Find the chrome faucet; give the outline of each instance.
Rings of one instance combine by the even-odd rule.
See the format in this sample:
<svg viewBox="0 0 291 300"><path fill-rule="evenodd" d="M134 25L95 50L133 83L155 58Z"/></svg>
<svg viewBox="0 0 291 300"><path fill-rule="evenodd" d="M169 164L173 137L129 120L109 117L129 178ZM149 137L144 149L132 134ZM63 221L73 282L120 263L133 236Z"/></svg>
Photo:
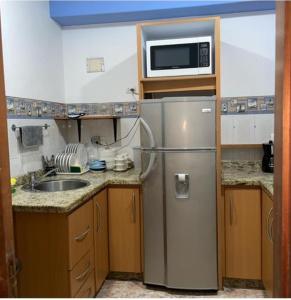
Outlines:
<svg viewBox="0 0 291 300"><path fill-rule="evenodd" d="M43 175L37 180L36 179L35 172L31 172L30 177L31 181L30 179L30 185L32 190L34 189L35 185L41 181L42 179L46 177L50 174L56 171L58 169L56 168L53 169L47 172Z"/></svg>
<svg viewBox="0 0 291 300"><path fill-rule="evenodd" d="M30 182L31 188L33 190L35 186L36 183L35 174L33 171L30 175L30 180L31 178Z"/></svg>

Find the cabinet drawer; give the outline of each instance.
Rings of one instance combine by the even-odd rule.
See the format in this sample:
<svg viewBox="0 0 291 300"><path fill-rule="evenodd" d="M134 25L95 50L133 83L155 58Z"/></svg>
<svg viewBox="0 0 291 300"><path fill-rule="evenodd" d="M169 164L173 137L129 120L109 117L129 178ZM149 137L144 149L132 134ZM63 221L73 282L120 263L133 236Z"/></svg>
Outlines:
<svg viewBox="0 0 291 300"><path fill-rule="evenodd" d="M95 289L94 276L94 272L92 271L87 279L77 294L75 294L74 298L85 298L94 297L95 295Z"/></svg>
<svg viewBox="0 0 291 300"><path fill-rule="evenodd" d="M94 258L93 256L94 252L92 247L91 249L76 265L70 273L70 281L71 295L75 295L84 283L90 276L94 269Z"/></svg>
<svg viewBox="0 0 291 300"><path fill-rule="evenodd" d="M83 256L89 251L93 243L93 201L91 200L71 214L68 218L68 223L69 245L69 268L71 271L74 266L81 258Z"/></svg>

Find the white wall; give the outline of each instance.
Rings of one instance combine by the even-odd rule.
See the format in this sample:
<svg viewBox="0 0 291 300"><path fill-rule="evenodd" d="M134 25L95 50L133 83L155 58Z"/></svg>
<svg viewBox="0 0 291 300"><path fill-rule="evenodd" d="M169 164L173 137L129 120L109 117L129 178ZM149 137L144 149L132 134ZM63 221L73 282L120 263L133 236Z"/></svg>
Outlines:
<svg viewBox="0 0 291 300"><path fill-rule="evenodd" d="M85 27L70 29L63 29L63 50L64 64L65 86L65 98L67 103L76 103L134 101L133 97L126 93L127 88L137 88L138 81L137 76L136 34L135 25L109 25L107 26ZM107 142L113 141L113 129L111 121L99 121L93 122L83 122L83 142L90 145L90 136L95 135L107 136ZM104 57L105 67L105 72L99 73L86 73L86 58L93 58L95 57ZM132 147L140 144L138 129L135 135L131 134L128 138L123 140L115 146L122 147L121 151L127 151L133 160L133 152ZM124 137L133 125L135 119L131 118L123 118L118 123L118 133L119 137ZM75 136L76 129L72 127L69 131L71 136Z"/></svg>
<svg viewBox="0 0 291 300"><path fill-rule="evenodd" d="M111 25L61 29L49 16L49 7L47 1L0 1L6 91L7 95L52 101L81 102L95 102L128 101L133 100L132 96L126 93L127 88L137 87L136 33L134 24ZM270 95L274 94L275 14L265 14L248 16L232 16L221 18L221 30L222 96L249 96ZM37 151L27 152L22 152L17 143L15 135L9 128L9 139L12 176L20 175L26 172L35 170L41 167L40 158L42 154L50 155L64 149L65 142L70 142L70 128L57 128L55 121L48 121L52 127L46 133L44 146ZM107 135L111 140L113 136L111 124L105 122L102 126L98 124L84 124L85 142L89 142L89 135ZM105 57L105 73L86 73L86 61L87 57ZM124 136L132 126L134 119L121 119L119 127L119 135ZM44 124L43 120L9 120L8 128L13 122L17 125ZM131 145L139 145L139 134L132 139L123 140L121 144L125 145L130 141ZM130 146L127 151L132 152ZM64 133L69 132L68 136Z"/></svg>
<svg viewBox="0 0 291 300"><path fill-rule="evenodd" d="M72 28L63 30L63 48L65 83L65 97L67 102L92 102L129 101L133 98L125 93L128 87L137 87L136 33L134 24L126 25L114 25ZM275 61L275 13L270 14L255 14L246 16L240 15L234 15L224 16L221 20L221 85L223 97L274 95ZM86 57L105 57L105 73L86 73ZM130 129L130 123L120 120L123 133ZM139 144L139 136L134 139L134 145ZM128 150L132 154L132 150ZM88 126L87 131L90 131Z"/></svg>
<svg viewBox="0 0 291 300"><path fill-rule="evenodd" d="M49 16L49 1L0 1L1 17L1 23L3 47L5 82L6 95L11 96L52 101L64 102L64 81L62 51L62 34L61 29Z"/></svg>
<svg viewBox="0 0 291 300"><path fill-rule="evenodd" d="M67 102L101 102L132 101L132 96L126 93L127 88L137 88L137 68L136 45L136 36L135 25L110 25L102 27L84 27L72 29L63 29L63 51L64 63L65 85L65 98ZM105 72L97 73L86 73L86 58L104 57L105 67Z"/></svg>
<svg viewBox="0 0 291 300"><path fill-rule="evenodd" d="M49 5L48 1L0 1L1 17L2 42L3 52L6 95L10 96L51 101L64 102L64 83L62 49L62 33L61 29L49 16ZM41 155L45 155L49 156L63 150L65 146L65 142L62 133L54 120L46 120L10 119L8 122L8 130L10 161L11 176L17 176L42 168L41 161ZM17 140L18 131L14 132L10 129L12 124L19 126L32 125L42 125L47 122L51 127L46 131L44 131L44 145L33 151L23 151L20 146Z"/></svg>
<svg viewBox="0 0 291 300"><path fill-rule="evenodd" d="M275 14L266 14L262 15L242 16L227 17L222 19L221 26L221 81L222 97L274 95L275 79Z"/></svg>
<svg viewBox="0 0 291 300"><path fill-rule="evenodd" d="M129 101L133 98L125 93L128 87L137 86L136 32L134 23L130 25L109 25L102 27L82 27L63 30L63 43L66 102L82 102ZM221 19L221 79L223 97L273 95L274 91L275 61L275 14L266 14L245 16L237 15L230 15ZM86 73L86 57L105 57L105 73Z"/></svg>
<svg viewBox="0 0 291 300"><path fill-rule="evenodd" d="M91 144L91 136L100 136L103 142L104 143L109 144L114 142L114 137L113 124L112 120L87 120L82 122L82 128L81 126L82 134L82 138L81 142L86 145L90 157L92 152L97 156L97 146ZM120 153L127 152L133 160L134 154L132 147L140 145L140 137L139 133L138 122L136 122L136 118L122 118L117 121L117 138L118 140L122 138L123 139L112 146ZM67 142L78 142L77 131L77 125L76 121L68 121L68 126L67 130L66 139ZM124 138L130 130L131 132L128 137ZM95 147L95 151L91 149Z"/></svg>

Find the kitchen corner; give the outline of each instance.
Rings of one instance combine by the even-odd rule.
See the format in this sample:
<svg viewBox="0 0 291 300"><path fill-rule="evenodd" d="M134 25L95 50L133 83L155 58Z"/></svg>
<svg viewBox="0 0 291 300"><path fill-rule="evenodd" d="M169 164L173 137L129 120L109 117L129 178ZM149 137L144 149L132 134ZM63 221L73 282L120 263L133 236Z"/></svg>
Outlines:
<svg viewBox="0 0 291 300"><path fill-rule="evenodd" d="M206 3L199 1L143 1L142 6L130 1L68 1L36 0L10 1L1 1L0 65L3 57L3 85L0 77L0 127L2 131L0 153L0 263L0 296L63 298L128 297L262 297L278 295L278 280L284 275L278 267L282 252L277 244L284 231L279 225L289 208L278 210L282 203L277 187L289 177L278 177L281 160L278 150L282 149L278 124L284 110L277 112L283 100L277 94L277 74L278 15L275 11L276 1L222 1L227 3ZM2 278L7 287L2 291Z"/></svg>
<svg viewBox="0 0 291 300"><path fill-rule="evenodd" d="M82 175L62 175L50 177L50 180L69 179L80 179L89 181L90 185L84 188L80 189L63 192L54 192L53 194L50 192L30 192L22 190L21 186L17 187L15 194L13 196L12 203L14 211L52 213L69 213L79 206L85 203L90 198L109 185L140 185L139 175L139 171L132 169L128 171L117 173L112 171L108 171L100 174L96 174L89 172Z"/></svg>
<svg viewBox="0 0 291 300"><path fill-rule="evenodd" d="M233 186L260 187L271 197L273 197L274 189L273 184L274 186L274 175L271 173L266 173L262 172L261 167L261 161L222 161L222 186Z"/></svg>

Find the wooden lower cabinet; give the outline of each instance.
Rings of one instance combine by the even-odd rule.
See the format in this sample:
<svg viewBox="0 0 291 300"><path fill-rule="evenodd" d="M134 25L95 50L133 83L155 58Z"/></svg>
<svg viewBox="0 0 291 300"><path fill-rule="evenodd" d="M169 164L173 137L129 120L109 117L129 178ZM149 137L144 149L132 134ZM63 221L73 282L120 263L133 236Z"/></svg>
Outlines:
<svg viewBox="0 0 291 300"><path fill-rule="evenodd" d="M109 232L109 251L110 271L117 272L124 272L141 273L141 239L140 208L139 188L108 188Z"/></svg>
<svg viewBox="0 0 291 300"><path fill-rule="evenodd" d="M95 283L96 291L98 291L101 287L109 272L108 247L108 216L107 193L107 189L101 192L94 197L94 232L95 254Z"/></svg>
<svg viewBox="0 0 291 300"><path fill-rule="evenodd" d="M262 196L262 280L267 293L269 297L272 297L273 291L273 202L271 198L263 191Z"/></svg>
<svg viewBox="0 0 291 300"><path fill-rule="evenodd" d="M14 213L16 255L21 262L22 268L18 275L18 295L21 297L35 297L39 298L48 297L74 297L78 290L82 288L94 274L93 253L93 201L91 200L85 204L70 214L70 215L54 213L34 213L18 212ZM94 290L95 295L95 286L93 286Z"/></svg>
<svg viewBox="0 0 291 300"><path fill-rule="evenodd" d="M109 252L110 254L110 271L116 271L141 273L141 236L139 188L124 188L110 188L108 194L106 188L70 214L54 213L42 213L14 212L16 255L20 260L22 268L18 275L18 296L25 297L49 298L56 297L60 298L75 297L93 297L101 287L109 272Z"/></svg>
<svg viewBox="0 0 291 300"><path fill-rule="evenodd" d="M225 264L225 277L232 278L261 280L261 189L227 188L225 190Z"/></svg>

